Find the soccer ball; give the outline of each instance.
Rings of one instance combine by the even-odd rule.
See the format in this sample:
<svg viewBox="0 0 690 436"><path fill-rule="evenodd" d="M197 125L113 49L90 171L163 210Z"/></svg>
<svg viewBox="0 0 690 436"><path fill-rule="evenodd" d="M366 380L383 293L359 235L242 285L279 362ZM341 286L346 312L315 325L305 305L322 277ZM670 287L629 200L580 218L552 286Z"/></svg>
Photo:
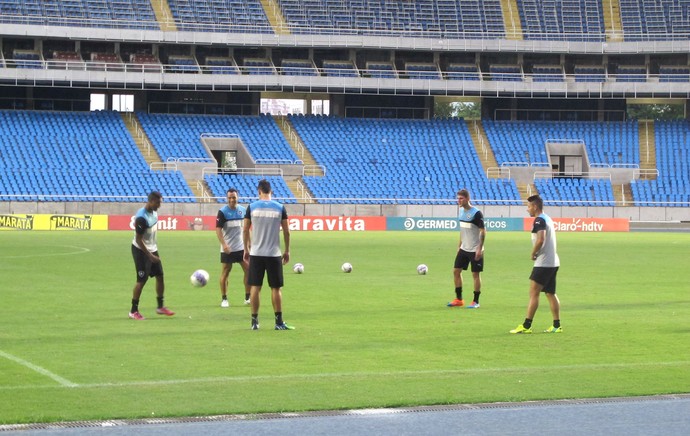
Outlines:
<svg viewBox="0 0 690 436"><path fill-rule="evenodd" d="M195 287L203 287L209 282L210 276L208 272L202 269L197 269L199 270L194 271L190 278L191 284Z"/></svg>
<svg viewBox="0 0 690 436"><path fill-rule="evenodd" d="M342 264L341 269L343 272L348 273L352 272L353 266L349 263L347 262Z"/></svg>
<svg viewBox="0 0 690 436"><path fill-rule="evenodd" d="M304 265L300 263L296 263L293 267L293 272L297 273L298 274L302 274L304 271Z"/></svg>
<svg viewBox="0 0 690 436"><path fill-rule="evenodd" d="M426 275L428 271L428 269L427 265L423 264L421 264L417 266L417 273L420 275Z"/></svg>

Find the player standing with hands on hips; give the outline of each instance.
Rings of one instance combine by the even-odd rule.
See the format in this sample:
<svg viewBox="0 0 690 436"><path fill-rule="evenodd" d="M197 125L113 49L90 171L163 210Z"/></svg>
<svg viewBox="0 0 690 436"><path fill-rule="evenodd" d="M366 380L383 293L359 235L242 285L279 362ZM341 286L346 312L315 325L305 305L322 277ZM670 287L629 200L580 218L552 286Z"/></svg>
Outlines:
<svg viewBox="0 0 690 436"><path fill-rule="evenodd" d="M162 193L154 191L148 195L147 204L136 212L134 225L135 229L135 235L131 249L137 275L136 283L133 289L132 302L129 318L140 320L146 319L139 312L138 307L141 293L149 277L156 277L157 306L156 313L162 315L171 316L175 314L164 306L164 284L163 269L157 246L157 230L158 216L157 211L162 203Z"/></svg>
<svg viewBox="0 0 690 436"><path fill-rule="evenodd" d="M446 305L450 307L464 307L462 270L467 270L471 264L474 294L472 303L466 307L471 309L479 308L479 298L481 291L481 279L480 274L483 270L484 262L484 244L486 231L482 212L470 203L470 192L466 189L461 189L456 193L457 202L460 207L459 217L460 227L460 239L454 265L453 274L456 298Z"/></svg>
<svg viewBox="0 0 690 436"><path fill-rule="evenodd" d="M534 262L534 266L530 278L529 300L525 322L509 332L515 334L532 333L531 325L539 304L540 293L544 292L549 302L553 321L552 326L545 330L546 333L562 333L560 322L560 301L556 294L556 276L560 265L560 261L557 252L556 234L554 224L551 218L543 212L543 200L537 194L527 198L528 204L527 209L530 216L535 218L532 230L532 237L533 247L531 253L531 257Z"/></svg>
<svg viewBox="0 0 690 436"><path fill-rule="evenodd" d="M262 178L258 184L259 200L250 204L247 208L243 226L244 260L249 262L248 282L250 286L251 322L251 330L259 330L258 314L260 305L259 294L266 274L271 291L272 303L275 315L275 330L292 330L293 326L289 326L283 321L282 312L282 288L284 284L283 267L290 259L290 235L287 212L284 206L278 202L271 199L272 192L270 182ZM281 255L280 242L280 235L281 227L284 241L284 250Z"/></svg>
<svg viewBox="0 0 690 436"><path fill-rule="evenodd" d="M216 219L216 234L220 244L220 261L222 265L219 284L222 298L221 307L229 307L229 303L227 299L227 285L229 275L232 269L233 263L238 263L241 267L244 273L243 280L245 291L245 297L244 302L247 306L250 302L250 289L247 281L248 263L244 260L242 227L246 210L243 206L237 204L238 200L238 191L234 188L229 188L226 193L227 204L218 211Z"/></svg>

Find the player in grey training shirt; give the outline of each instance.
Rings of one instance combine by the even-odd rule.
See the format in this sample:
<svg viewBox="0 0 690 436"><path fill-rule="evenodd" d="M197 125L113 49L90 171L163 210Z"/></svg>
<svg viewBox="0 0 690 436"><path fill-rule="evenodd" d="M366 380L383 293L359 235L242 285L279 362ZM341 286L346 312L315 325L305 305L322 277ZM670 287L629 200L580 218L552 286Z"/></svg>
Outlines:
<svg viewBox="0 0 690 436"><path fill-rule="evenodd" d="M282 266L289 262L290 238L287 213L283 205L271 199L272 192L270 182L262 178L258 185L259 200L250 204L246 211L243 228L244 254L244 259L249 262L248 283L250 285L251 327L254 331L259 329L258 314L260 305L259 294L266 274L268 278L268 282L272 292L272 302L275 314L275 330L290 330L294 328L284 323L282 316L282 288L284 284ZM281 255L280 240L280 232L282 228L284 243L284 250Z"/></svg>
<svg viewBox="0 0 690 436"><path fill-rule="evenodd" d="M484 243L486 231L482 212L470 203L470 192L466 189L462 189L457 192L456 197L460 209L458 217L460 229L460 240L454 264L453 275L456 298L446 305L450 307L459 307L464 306L462 291L463 284L462 271L467 270L470 265L473 279L473 286L474 294L472 303L466 307L474 309L479 307L479 298L481 291L481 279L480 275L484 267Z"/></svg>
<svg viewBox="0 0 690 436"><path fill-rule="evenodd" d="M244 302L246 305L250 304L250 293L249 286L247 282L248 276L248 263L244 261L244 254L243 250L244 246L242 236L242 227L246 211L245 207L237 204L239 195L238 191L234 188L229 188L226 193L227 204L218 211L216 219L216 234L220 244L220 261L222 266L219 283L222 298L221 307L229 307L229 302L227 299L228 278L234 263L238 263L241 267L243 271L243 280L245 291L245 297Z"/></svg>
<svg viewBox="0 0 690 436"><path fill-rule="evenodd" d="M537 194L528 198L528 211L531 217L535 218L532 231L532 245L531 257L534 262L534 266L530 278L529 301L525 321L509 333L532 333L531 325L539 303L540 292L544 292L548 300L553 319L553 325L544 331L550 333L559 333L563 331L560 322L560 302L556 292L556 278L560 263L557 252L556 233L552 219L543 212L543 200Z"/></svg>

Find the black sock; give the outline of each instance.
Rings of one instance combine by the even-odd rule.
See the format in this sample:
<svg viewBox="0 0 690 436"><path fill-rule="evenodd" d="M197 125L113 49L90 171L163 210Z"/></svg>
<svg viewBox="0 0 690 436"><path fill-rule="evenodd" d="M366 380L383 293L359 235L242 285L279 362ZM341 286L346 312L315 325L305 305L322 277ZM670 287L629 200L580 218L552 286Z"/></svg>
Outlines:
<svg viewBox="0 0 690 436"><path fill-rule="evenodd" d="M138 307L139 301L138 299L132 299L131 303L132 303L131 307L131 311L129 312L133 313L138 311Z"/></svg>
<svg viewBox="0 0 690 436"><path fill-rule="evenodd" d="M250 298L250 294L246 293L245 296L245 300L249 300Z"/></svg>
<svg viewBox="0 0 690 436"><path fill-rule="evenodd" d="M456 287L455 290L456 298L460 300L462 300L462 287Z"/></svg>
<svg viewBox="0 0 690 436"><path fill-rule="evenodd" d="M553 323L553 327L558 328L560 327L560 320L554 320Z"/></svg>
<svg viewBox="0 0 690 436"><path fill-rule="evenodd" d="M222 300L227 300L227 295L222 295Z"/></svg>
<svg viewBox="0 0 690 436"><path fill-rule="evenodd" d="M479 299L480 295L481 292L475 291L474 293L474 297L473 301L476 303L479 303Z"/></svg>
<svg viewBox="0 0 690 436"><path fill-rule="evenodd" d="M282 313L283 312L275 312L275 324L278 325L283 324Z"/></svg>
<svg viewBox="0 0 690 436"><path fill-rule="evenodd" d="M532 319L529 319L527 317L523 323L523 327L526 329L529 329L531 327L532 323Z"/></svg>
<svg viewBox="0 0 690 436"><path fill-rule="evenodd" d="M253 314L252 313L251 318L252 325L257 325L258 323L258 314Z"/></svg>
<svg viewBox="0 0 690 436"><path fill-rule="evenodd" d="M158 308L161 308L165 305L163 304L164 298L162 297L157 297L157 300Z"/></svg>

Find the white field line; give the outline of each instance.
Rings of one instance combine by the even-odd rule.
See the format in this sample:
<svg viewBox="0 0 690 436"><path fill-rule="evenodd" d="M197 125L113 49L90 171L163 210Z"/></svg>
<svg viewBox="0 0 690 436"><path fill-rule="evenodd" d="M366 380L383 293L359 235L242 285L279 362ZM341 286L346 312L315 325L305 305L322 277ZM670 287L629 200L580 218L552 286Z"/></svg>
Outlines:
<svg viewBox="0 0 690 436"><path fill-rule="evenodd" d="M75 255L87 253L91 251L89 248L73 246L68 245L63 247L71 248L75 250L70 252L62 253L38 253L23 255L12 255L0 256L0 259L13 259L26 258L43 257L47 257L66 256Z"/></svg>
<svg viewBox="0 0 690 436"><path fill-rule="evenodd" d="M44 368L31 363L25 360L0 350L0 356L17 363L38 373L52 379L64 387L77 387L78 385L62 377L51 372Z"/></svg>
<svg viewBox="0 0 690 436"><path fill-rule="evenodd" d="M525 373L549 371L587 370L604 369L620 369L653 367L690 366L690 361L627 363L537 366L496 368L480 368L453 370L390 371L376 372L354 372L303 374L266 375L248 376L231 376L168 380L155 380L109 383L97 383L75 384L52 374L41 368L43 374L47 375L59 382L61 386L33 385L11 386L0 386L0 390L40 389L61 387L80 388L98 388L175 385L207 383L260 381L352 378L396 377L437 376L487 373ZM9 359L17 361L33 369L38 367L13 357ZM1 350L0 355L7 357Z"/></svg>

